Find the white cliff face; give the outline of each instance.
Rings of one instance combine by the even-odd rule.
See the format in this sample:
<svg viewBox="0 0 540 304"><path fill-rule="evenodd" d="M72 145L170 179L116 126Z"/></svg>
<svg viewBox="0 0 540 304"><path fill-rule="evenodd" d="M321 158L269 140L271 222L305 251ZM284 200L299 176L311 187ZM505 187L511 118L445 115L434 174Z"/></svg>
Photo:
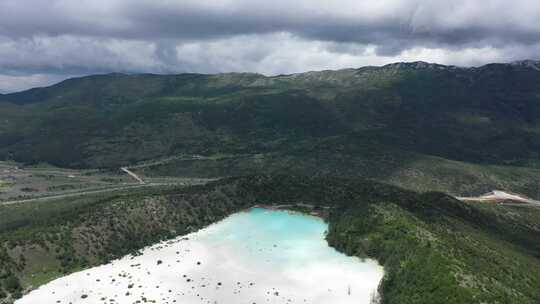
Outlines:
<svg viewBox="0 0 540 304"><path fill-rule="evenodd" d="M383 269L374 261L348 257L329 247L324 239L326 225L321 219L282 211L273 211L257 208L247 212L239 213L198 232L146 248L141 256L121 258L109 264L82 271L56 280L32 292L16 302L16 304L47 303L136 303L194 303L340 303L369 303L383 275Z"/></svg>
<svg viewBox="0 0 540 304"><path fill-rule="evenodd" d="M499 190L494 190L490 192L476 197L455 197L458 199L464 201L483 201L492 202L511 201L518 202L535 205L540 205L540 201L534 200L527 197L523 195L511 193Z"/></svg>

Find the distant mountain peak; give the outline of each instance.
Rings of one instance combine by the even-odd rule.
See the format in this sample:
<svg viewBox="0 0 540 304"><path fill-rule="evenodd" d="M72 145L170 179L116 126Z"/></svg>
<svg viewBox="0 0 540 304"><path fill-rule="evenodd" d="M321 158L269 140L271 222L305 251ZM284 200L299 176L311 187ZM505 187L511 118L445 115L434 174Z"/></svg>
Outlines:
<svg viewBox="0 0 540 304"><path fill-rule="evenodd" d="M481 67L474 67L468 68L451 65L444 65L440 64L421 61L409 62L399 62L388 64L383 66L383 68L394 69L405 69L428 70L444 70L467 69L473 69L473 70L485 67L488 67L500 65L506 65L510 66L538 70L536 71L540 71L540 60L531 60L529 59L525 60L514 61L509 63L495 64L488 64Z"/></svg>
<svg viewBox="0 0 540 304"><path fill-rule="evenodd" d="M531 68L540 71L540 60L533 60L527 59L529 60L524 60L516 61L509 63L510 65L514 66L518 66L522 67Z"/></svg>
<svg viewBox="0 0 540 304"><path fill-rule="evenodd" d="M449 66L440 64L432 63L421 61L417 61L413 62L400 62L388 64L383 66L383 68L404 69L436 69L440 70L449 69L457 69L457 67L455 66Z"/></svg>

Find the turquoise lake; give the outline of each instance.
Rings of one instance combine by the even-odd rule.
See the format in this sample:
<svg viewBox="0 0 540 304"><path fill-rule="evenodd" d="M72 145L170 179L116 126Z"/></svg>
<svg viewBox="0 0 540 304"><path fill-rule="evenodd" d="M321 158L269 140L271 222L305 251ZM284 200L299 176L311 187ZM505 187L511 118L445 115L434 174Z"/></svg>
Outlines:
<svg viewBox="0 0 540 304"><path fill-rule="evenodd" d="M230 216L223 220L197 232L145 248L140 256L128 256L110 263L72 274L54 281L32 292L16 302L17 304L40 303L129 303L146 300L153 300L157 303L208 303L304 303L369 304L376 295L376 289L383 275L383 268L374 260L346 256L329 247L325 239L327 224L320 218L291 212L254 208Z"/></svg>

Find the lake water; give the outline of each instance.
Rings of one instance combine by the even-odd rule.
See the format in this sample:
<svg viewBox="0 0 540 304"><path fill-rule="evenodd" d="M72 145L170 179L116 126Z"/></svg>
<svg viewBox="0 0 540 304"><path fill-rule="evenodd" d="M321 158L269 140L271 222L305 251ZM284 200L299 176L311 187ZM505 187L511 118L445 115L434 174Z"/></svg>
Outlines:
<svg viewBox="0 0 540 304"><path fill-rule="evenodd" d="M145 248L142 255L134 257L128 256L110 263L66 276L46 284L17 301L16 304L54 303L127 303L179 303L186 304L205 303L209 304L220 303L229 304L252 303L304 303L323 304L369 303L383 275L383 268L374 261L348 257L330 248L324 238L327 226L320 218L288 212L255 208L245 212L238 213L195 233Z"/></svg>

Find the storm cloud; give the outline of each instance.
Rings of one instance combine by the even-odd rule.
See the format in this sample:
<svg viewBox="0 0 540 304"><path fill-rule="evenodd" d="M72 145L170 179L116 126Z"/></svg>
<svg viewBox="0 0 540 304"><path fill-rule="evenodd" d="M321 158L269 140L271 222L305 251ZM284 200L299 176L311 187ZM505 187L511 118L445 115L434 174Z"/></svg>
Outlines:
<svg viewBox="0 0 540 304"><path fill-rule="evenodd" d="M78 0L1 0L0 5L0 91L14 91L37 85L45 85L73 75L113 72L152 72L157 73L250 71L266 74L291 73L317 69L333 69L366 65L378 65L398 61L420 60L467 66L496 61L509 61L523 59L538 59L540 52L540 4L535 0L451 0L447 1L411 0L364 1L360 0L287 0L260 1L240 0L204 1L196 0Z"/></svg>

